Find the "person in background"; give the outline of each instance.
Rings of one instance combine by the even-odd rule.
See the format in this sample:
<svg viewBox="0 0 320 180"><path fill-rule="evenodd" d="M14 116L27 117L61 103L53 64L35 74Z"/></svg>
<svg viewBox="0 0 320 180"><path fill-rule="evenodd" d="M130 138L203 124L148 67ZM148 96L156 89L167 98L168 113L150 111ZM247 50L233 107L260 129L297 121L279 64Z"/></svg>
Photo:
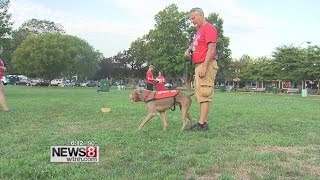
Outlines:
<svg viewBox="0 0 320 180"><path fill-rule="evenodd" d="M153 88L155 79L154 79L152 71L153 71L154 67L154 65L152 64L148 66L150 67L149 68L147 72L146 73L147 91L148 90L153 91Z"/></svg>
<svg viewBox="0 0 320 180"><path fill-rule="evenodd" d="M11 111L8 107L5 100L4 89L4 87L1 80L0 82L0 104L2 107L4 112L11 112ZM6 66L5 68L4 63L0 57L0 80L4 75L6 70ZM4 47L0 46L0 56L3 52L3 48Z"/></svg>
<svg viewBox="0 0 320 180"><path fill-rule="evenodd" d="M164 75L163 77L161 70L160 72L159 70L158 75L156 79L157 84L156 85L156 91L164 91L165 89L165 83L166 81Z"/></svg>

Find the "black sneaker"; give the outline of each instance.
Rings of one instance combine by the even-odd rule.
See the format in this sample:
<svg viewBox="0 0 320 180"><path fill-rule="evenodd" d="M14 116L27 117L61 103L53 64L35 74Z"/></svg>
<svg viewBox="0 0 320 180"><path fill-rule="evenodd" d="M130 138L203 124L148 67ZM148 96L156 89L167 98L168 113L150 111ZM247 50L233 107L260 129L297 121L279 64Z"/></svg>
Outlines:
<svg viewBox="0 0 320 180"><path fill-rule="evenodd" d="M207 124L206 121L203 125L205 131L209 130L208 122Z"/></svg>
<svg viewBox="0 0 320 180"><path fill-rule="evenodd" d="M204 131L208 130L208 125L205 126L205 124L196 123L198 124L194 124L194 125L190 127L190 130L195 131L197 130Z"/></svg>

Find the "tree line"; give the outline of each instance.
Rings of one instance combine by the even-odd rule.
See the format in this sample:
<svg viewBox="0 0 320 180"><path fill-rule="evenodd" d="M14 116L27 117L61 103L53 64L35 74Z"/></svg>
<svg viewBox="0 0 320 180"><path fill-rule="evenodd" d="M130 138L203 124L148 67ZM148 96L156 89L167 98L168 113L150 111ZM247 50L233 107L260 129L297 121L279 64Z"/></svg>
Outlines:
<svg viewBox="0 0 320 180"><path fill-rule="evenodd" d="M1 0L0 7L0 42L5 51L3 58L8 69L8 73L15 74L21 74L29 76L27 77L40 78L50 80L63 77L70 79L74 76L78 76L79 79L92 79L100 68L99 64L103 57L102 53L96 50L86 41L76 36L66 34L63 26L47 20L32 19L25 21L18 29L13 30L12 26L11 15L8 11L10 0Z"/></svg>
<svg viewBox="0 0 320 180"><path fill-rule="evenodd" d="M285 46L277 47L273 53L271 57L260 57L254 59L247 55L242 56L241 58L234 61L230 64L230 75L228 78L230 82L235 77L240 77L242 81L301 81L310 80L318 82L318 90L320 87L320 47L315 45L316 46L309 46L306 48L296 47L291 45L289 46Z"/></svg>

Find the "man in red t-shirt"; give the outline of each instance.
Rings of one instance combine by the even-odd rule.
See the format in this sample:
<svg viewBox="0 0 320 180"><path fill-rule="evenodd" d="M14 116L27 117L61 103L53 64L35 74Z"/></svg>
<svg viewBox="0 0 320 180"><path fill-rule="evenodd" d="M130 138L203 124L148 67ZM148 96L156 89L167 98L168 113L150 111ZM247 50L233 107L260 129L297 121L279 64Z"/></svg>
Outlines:
<svg viewBox="0 0 320 180"><path fill-rule="evenodd" d="M4 92L3 88L4 89L3 85L1 79L0 81L0 105L2 106L3 110L3 111L8 112L10 111L9 108L8 109L5 99ZM6 70L6 67L5 67L3 62L0 58L0 79L3 77ZM2 46L0 46L0 55L2 54L3 50Z"/></svg>
<svg viewBox="0 0 320 180"><path fill-rule="evenodd" d="M196 65L195 72L195 95L197 100L200 104L200 116L197 124L193 125L190 130L208 130L208 123L209 105L212 100L213 95L214 91L214 83L218 68L216 60L216 45L218 41L218 33L216 28L205 20L204 14L201 8L194 8L190 10L189 15L191 21L198 29L194 36L193 41L190 48L185 52L185 56L192 56L192 62Z"/></svg>
<svg viewBox="0 0 320 180"><path fill-rule="evenodd" d="M152 64L148 66L150 67L149 68L147 72L146 73L147 91L148 90L154 91L153 90L153 88L155 79L154 79L152 71L153 71L154 67Z"/></svg>

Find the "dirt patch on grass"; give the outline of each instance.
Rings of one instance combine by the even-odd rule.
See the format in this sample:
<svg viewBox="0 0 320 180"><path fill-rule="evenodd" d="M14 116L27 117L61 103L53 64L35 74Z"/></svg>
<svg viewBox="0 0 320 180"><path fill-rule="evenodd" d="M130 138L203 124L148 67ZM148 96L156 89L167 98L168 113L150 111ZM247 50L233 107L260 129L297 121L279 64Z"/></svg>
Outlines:
<svg viewBox="0 0 320 180"><path fill-rule="evenodd" d="M319 178L320 174L320 166L310 165L303 165L303 167L304 171L313 176L318 176Z"/></svg>
<svg viewBox="0 0 320 180"><path fill-rule="evenodd" d="M220 176L222 176L218 173L212 172L208 174L202 175L197 175L194 168L190 166L186 166L188 167L185 167L185 175L184 179L187 180L195 180L193 179L200 180L216 180L220 179Z"/></svg>
<svg viewBox="0 0 320 180"><path fill-rule="evenodd" d="M237 167L234 168L234 174L237 180L238 179L252 179L253 177L256 178L263 178L268 173L263 165L258 163L259 162L250 161L252 162L246 162L242 163Z"/></svg>
<svg viewBox="0 0 320 180"><path fill-rule="evenodd" d="M68 127L68 131L74 133L76 133L80 131L80 129L78 125L73 123L71 123L66 127Z"/></svg>
<svg viewBox="0 0 320 180"><path fill-rule="evenodd" d="M305 146L307 147L299 146L290 146L286 147L272 146L267 146L263 147L260 147L255 149L254 151L260 153L258 152L265 153L285 153L286 157L287 158L283 159L279 158L279 159L276 163L284 172L288 172L288 174L293 171L301 176L313 176L317 177L320 176L320 166L318 162L317 164L317 160L320 159L320 146Z"/></svg>
<svg viewBox="0 0 320 180"><path fill-rule="evenodd" d="M212 173L214 174L208 175L197 177L197 180L219 180L220 178L220 174L216 173Z"/></svg>
<svg viewBox="0 0 320 180"><path fill-rule="evenodd" d="M65 138L67 135L72 134L80 133L82 131L81 126L82 125L77 122L58 122L58 125L53 129L56 129L55 136L56 134L57 138Z"/></svg>
<svg viewBox="0 0 320 180"><path fill-rule="evenodd" d="M186 177L192 177L188 179L218 179L225 175L238 179L262 179L266 177L269 177L281 179L302 178L308 176L316 178L320 176L320 166L319 162L320 156L320 146L314 145L308 146L289 146L285 147L277 146L268 146L258 147L240 148L233 152L229 152L229 155L222 159L221 163L217 164L214 164L210 171L208 171L203 175L196 174L192 167L186 169Z"/></svg>
<svg viewBox="0 0 320 180"><path fill-rule="evenodd" d="M284 147L274 146L263 146L265 147L260 147L254 150L254 151L258 152L267 153L274 152L279 153L277 152L282 152L293 155L301 155L303 152L307 147L295 146Z"/></svg>
<svg viewBox="0 0 320 180"><path fill-rule="evenodd" d="M239 180L246 179L261 179L266 176L271 172L265 169L268 169L261 163L253 161L249 161L245 162L227 162L223 164L219 165L214 165L211 171L203 175L196 175L194 172L190 171L188 172L190 173L189 177L193 177L188 179L207 180L211 180L220 179L225 176L230 178L241 179ZM184 178L187 179L189 178Z"/></svg>

